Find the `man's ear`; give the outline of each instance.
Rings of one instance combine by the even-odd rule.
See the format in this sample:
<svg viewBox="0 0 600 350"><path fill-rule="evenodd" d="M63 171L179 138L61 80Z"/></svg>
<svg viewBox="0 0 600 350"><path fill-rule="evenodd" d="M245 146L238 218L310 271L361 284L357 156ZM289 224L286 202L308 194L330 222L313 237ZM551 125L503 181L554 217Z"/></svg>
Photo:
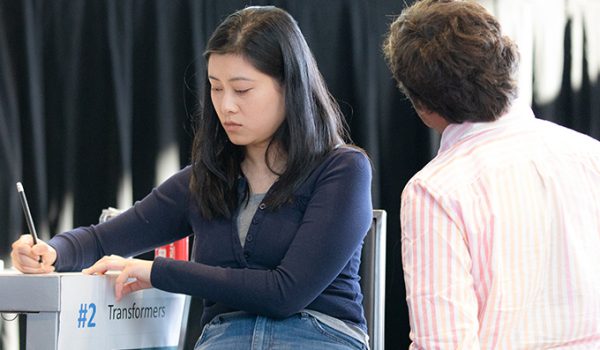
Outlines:
<svg viewBox="0 0 600 350"><path fill-rule="evenodd" d="M428 108L424 107L418 107L417 104L412 104L415 110L425 125L441 134L450 123L441 115L439 113L432 111Z"/></svg>

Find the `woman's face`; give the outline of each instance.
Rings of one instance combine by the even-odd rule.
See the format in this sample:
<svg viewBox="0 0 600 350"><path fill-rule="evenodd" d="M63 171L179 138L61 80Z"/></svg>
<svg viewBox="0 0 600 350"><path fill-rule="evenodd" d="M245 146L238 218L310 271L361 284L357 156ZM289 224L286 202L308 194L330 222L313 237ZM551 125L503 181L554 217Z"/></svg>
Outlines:
<svg viewBox="0 0 600 350"><path fill-rule="evenodd" d="M208 61L208 76L211 86L211 99L219 119L231 142L240 146L266 148L272 137L284 120L285 116L285 98L283 88L274 78L259 71L242 56L231 54L211 54Z"/></svg>

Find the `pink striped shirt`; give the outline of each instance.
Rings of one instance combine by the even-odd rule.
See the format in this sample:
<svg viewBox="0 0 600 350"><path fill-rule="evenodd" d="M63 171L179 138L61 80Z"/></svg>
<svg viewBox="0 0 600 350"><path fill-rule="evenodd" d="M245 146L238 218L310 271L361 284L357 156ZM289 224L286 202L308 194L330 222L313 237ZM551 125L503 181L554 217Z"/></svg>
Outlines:
<svg viewBox="0 0 600 350"><path fill-rule="evenodd" d="M600 142L552 123L536 119L528 106L516 104L511 111L495 122L451 124L444 130L438 155L409 181L402 194L401 217L403 266L410 317L412 349L600 349Z"/></svg>

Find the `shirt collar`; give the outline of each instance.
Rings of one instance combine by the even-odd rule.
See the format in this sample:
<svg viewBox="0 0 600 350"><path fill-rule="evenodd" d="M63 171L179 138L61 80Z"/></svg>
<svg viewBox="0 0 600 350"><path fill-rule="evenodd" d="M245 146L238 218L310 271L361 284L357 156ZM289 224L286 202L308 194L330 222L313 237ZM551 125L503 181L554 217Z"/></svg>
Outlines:
<svg viewBox="0 0 600 350"><path fill-rule="evenodd" d="M517 99L513 103L508 112L504 114L496 120L491 122L466 122L459 124L452 123L447 126L442 133L438 154L442 153L460 141L469 136L500 127L507 124L535 118L533 112L527 103L521 100Z"/></svg>

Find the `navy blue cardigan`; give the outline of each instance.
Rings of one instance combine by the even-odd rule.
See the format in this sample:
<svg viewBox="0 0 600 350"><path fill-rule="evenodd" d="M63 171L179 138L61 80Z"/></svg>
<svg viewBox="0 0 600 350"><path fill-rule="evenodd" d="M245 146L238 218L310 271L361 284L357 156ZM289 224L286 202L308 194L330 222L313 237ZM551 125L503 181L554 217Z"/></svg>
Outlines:
<svg viewBox="0 0 600 350"><path fill-rule="evenodd" d="M191 170L189 166L177 173L124 213L102 224L79 228L57 235L48 242L59 253L55 266L58 271L76 271L89 266L104 255L132 256L189 235L194 234L193 262L156 258L151 271L151 282L154 287L166 291L198 296L206 300L201 323L205 324L220 313L239 310L275 318L282 318L304 309L315 310L356 325L366 331L358 273L362 241L372 221L371 182L371 167L367 156L353 148L341 147L332 152L310 175L294 194L294 201L276 210L271 210L260 205L251 223L244 247L240 244L235 219L206 220L201 217L189 190ZM246 186L245 180L241 178L241 186Z"/></svg>

